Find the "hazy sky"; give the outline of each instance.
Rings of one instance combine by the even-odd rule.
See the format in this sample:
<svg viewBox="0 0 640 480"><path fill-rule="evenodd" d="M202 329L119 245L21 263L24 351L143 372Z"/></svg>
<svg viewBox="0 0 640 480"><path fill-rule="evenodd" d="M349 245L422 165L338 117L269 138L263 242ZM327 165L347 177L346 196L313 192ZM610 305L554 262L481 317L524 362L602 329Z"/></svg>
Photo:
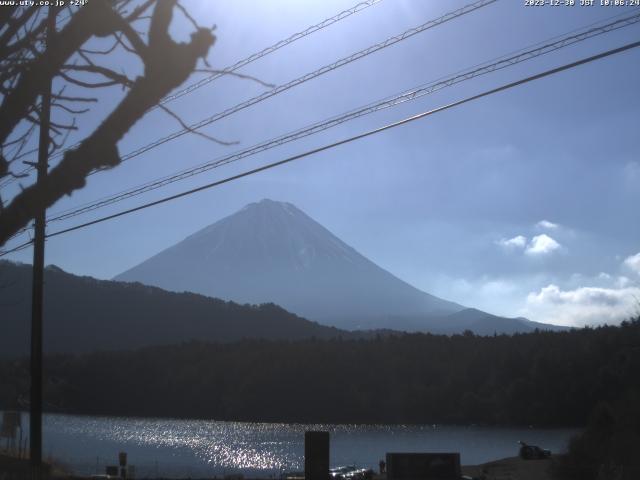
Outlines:
<svg viewBox="0 0 640 480"><path fill-rule="evenodd" d="M432 117L257 175L119 219L52 239L47 244L46 261L74 273L108 279L252 201L269 198L293 203L376 263L417 287L441 297L498 314L572 325L618 321L634 312L640 294L640 48L437 114ZM620 7L524 7L524 1L504 0L422 33L204 128L205 133L241 144L227 148L189 134L108 171L92 176L86 188L50 209L51 214L209 160L589 24L631 10ZM640 27L635 25L367 117L96 212L49 226L50 232L208 182L417 113L554 66L639 39ZM242 71L268 82L282 83L468 3L459 1L385 0L371 8L255 62ZM192 0L183 3L203 25L217 24L217 41L208 58L213 68L221 68L355 4L355 0L220 2ZM169 105L190 124L267 90L256 83L227 76ZM123 154L179 128L175 121L158 110L148 114L118 147ZM122 95L120 88L102 92L100 106L81 118L82 129L71 143L90 131ZM121 53L113 63L133 73L140 67L135 60ZM184 39L192 27L178 19L173 34ZM9 258L30 262L30 249Z"/></svg>

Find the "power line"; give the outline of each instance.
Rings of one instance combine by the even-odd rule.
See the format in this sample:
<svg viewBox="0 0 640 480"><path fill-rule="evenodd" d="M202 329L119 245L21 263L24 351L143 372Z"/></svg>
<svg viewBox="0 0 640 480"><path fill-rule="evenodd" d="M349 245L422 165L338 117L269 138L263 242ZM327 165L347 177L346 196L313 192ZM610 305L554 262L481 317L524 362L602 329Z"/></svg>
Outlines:
<svg viewBox="0 0 640 480"><path fill-rule="evenodd" d="M233 106L175 132L121 156L121 163L131 159L163 144L229 116L313 79L365 57L417 34L496 2L498 0L480 0L464 6L397 35L336 61L272 89L264 93ZM79 145L79 143L62 150L51 157L54 158ZM93 170L89 175L96 174L102 170ZM0 184L0 188L10 183L14 180L10 179L4 185ZM25 169L28 173L31 169Z"/></svg>
<svg viewBox="0 0 640 480"><path fill-rule="evenodd" d="M496 2L498 0L479 0L415 27L409 29L398 35L390 37L383 41L306 74L261 94L215 114L191 125L139 148L121 157L121 162L129 160L163 144L229 116L304 83L379 51L427 30ZM92 174L100 171L94 170Z"/></svg>
<svg viewBox="0 0 640 480"><path fill-rule="evenodd" d="M555 74L623 52L640 46L640 41L638 41L588 57L527 77L475 95L404 119L315 149L232 176L192 189L107 216L46 235L47 238L54 237L138 211L224 184L263 171L345 144L391 129L457 106ZM0 252L0 257L27 247L33 241L29 241L7 251Z"/></svg>
<svg viewBox="0 0 640 480"><path fill-rule="evenodd" d="M420 25L407 30L400 34L389 38L379 43L329 64L282 85L278 86L271 90L213 115L192 125L121 156L121 162L127 161L152 149L192 131L196 130L258 103L303 83L355 61L424 31L496 2L498 0L480 0L457 9ZM97 173L101 170L95 170L88 175ZM279 140L279 144L286 143Z"/></svg>
<svg viewBox="0 0 640 480"><path fill-rule="evenodd" d="M638 41L588 57L551 69L524 78L498 87L406 118L324 146L320 147L247 171L173 195L88 222L55 232L47 235L47 238L53 237L80 229L177 199L264 171L337 147L426 117L479 99L497 93L564 71L614 55L640 46L640 41Z"/></svg>
<svg viewBox="0 0 640 480"><path fill-rule="evenodd" d="M175 132L121 156L121 163L127 161L163 144L215 122L304 83L332 71L337 69L422 32L496 2L498 0L479 0L415 27L411 28L400 34L389 38L379 43L357 52L281 85L277 86L271 90L233 106ZM52 157L58 156L78 145L77 144L61 151ZM89 175L96 174L102 170L94 170Z"/></svg>
<svg viewBox="0 0 640 480"><path fill-rule="evenodd" d="M171 95L167 96L160 100L159 104L165 104L190 93L210 83L227 74L231 73L292 43L314 33L330 26L340 21L364 10L382 1L383 0L367 0L356 4L356 5L322 21L273 44L236 62L232 65L228 66L217 72L186 87ZM52 158L58 157L68 150L76 147L80 144L77 143L52 155ZM28 167L17 174L22 175L29 173L34 167ZM39 150L33 149L22 154L18 158L22 158ZM12 176L9 182L0 183L0 189L16 180ZM58 23L70 17L70 15L61 19ZM152 109L158 108L156 104Z"/></svg>
<svg viewBox="0 0 640 480"><path fill-rule="evenodd" d="M486 62L448 77L408 90L399 94L311 125L266 141L226 156L120 192L94 201L59 212L48 219L48 223L65 220L124 200L219 167L325 130L366 115L416 99L470 79L512 66L516 64L560 49L599 35L640 22L640 13L635 14L588 30L582 29L579 33L563 37L554 42L548 43L541 42L535 45L542 45L535 48L522 49L514 54L503 57L492 63Z"/></svg>
<svg viewBox="0 0 640 480"><path fill-rule="evenodd" d="M35 170L35 167L29 166L20 171L14 176L8 176L4 181L0 182L0 189L5 187L16 181L23 176L28 175L31 171ZM35 148L28 151L18 155L11 161L17 160L38 152L38 148Z"/></svg>
<svg viewBox="0 0 640 480"><path fill-rule="evenodd" d="M8 250L1 250L0 253L0 257L22 250L28 247L32 244L33 244L33 240L29 240L29 241L23 243L19 245Z"/></svg>
<svg viewBox="0 0 640 480"><path fill-rule="evenodd" d="M276 51L285 46L309 35L315 32L323 29L339 21L378 3L383 0L369 0L360 3L331 17L326 19L319 23L309 27L302 31L294 34L289 37L259 51L212 75L182 89L177 92L162 99L159 103L164 104L174 100L192 92L201 87L212 82L226 74L233 72L267 55Z"/></svg>
<svg viewBox="0 0 640 480"><path fill-rule="evenodd" d="M24 227L20 229L15 233L9 237L7 239L5 243L19 236L32 229L33 229L33 225L31 226Z"/></svg>

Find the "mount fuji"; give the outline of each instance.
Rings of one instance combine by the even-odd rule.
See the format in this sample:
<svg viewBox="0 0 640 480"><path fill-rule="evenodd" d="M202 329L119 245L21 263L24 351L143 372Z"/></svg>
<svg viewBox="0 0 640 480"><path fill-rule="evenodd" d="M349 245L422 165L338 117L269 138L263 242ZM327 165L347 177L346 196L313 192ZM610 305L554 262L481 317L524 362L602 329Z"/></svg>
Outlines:
<svg viewBox="0 0 640 480"><path fill-rule="evenodd" d="M292 204L265 199L248 205L237 212L199 231L114 278L118 282L137 282L179 292L188 291L241 303L259 304L274 303L300 316L343 329L384 329L449 333L470 329L478 333L529 331L546 325L523 320L498 317L433 296L410 285L366 258Z"/></svg>

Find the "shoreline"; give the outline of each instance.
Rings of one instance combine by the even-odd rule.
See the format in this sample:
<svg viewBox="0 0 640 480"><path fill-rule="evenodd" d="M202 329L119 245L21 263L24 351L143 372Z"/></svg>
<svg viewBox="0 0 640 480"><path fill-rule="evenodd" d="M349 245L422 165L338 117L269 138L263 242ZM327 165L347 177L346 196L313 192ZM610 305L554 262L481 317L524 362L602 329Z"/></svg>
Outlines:
<svg viewBox="0 0 640 480"><path fill-rule="evenodd" d="M508 478L514 480L552 480L551 468L554 462L559 457L553 454L551 458L536 460L525 460L517 456L490 461L479 465L462 465L462 474L468 476L481 478L482 474L486 475L487 480L498 478Z"/></svg>
<svg viewBox="0 0 640 480"><path fill-rule="evenodd" d="M481 478L484 473L486 480L491 480L495 478L508 478L514 480L552 480L551 469L557 454L548 459L536 460L524 460L519 457L509 457L491 461L477 465L465 465L461 466L462 474L475 478ZM7 473L22 474L29 472L29 463L27 459L20 459L4 454L0 454L0 473ZM90 480L93 476L77 476L62 469L54 464L46 467L53 470L50 478L76 480ZM233 479L252 480L262 480L275 477L246 477L234 474ZM386 474L378 474L373 476L373 480L386 480ZM219 480L227 477L204 477L200 480Z"/></svg>
<svg viewBox="0 0 640 480"><path fill-rule="evenodd" d="M78 417L92 417L104 419L175 421L197 421L254 425L277 425L314 426L328 425L341 427L350 426L388 427L392 426L425 427L437 428L446 427L504 429L502 430L517 429L530 429L540 431L571 430L583 430L587 425L559 424L501 423L481 422L466 423L446 422L346 422L316 421L266 420L226 419L192 416L152 416L131 414L109 413L76 412L72 411L44 409L42 415L52 415ZM16 411L29 418L29 410L24 408L5 408L0 405L0 413L6 411Z"/></svg>

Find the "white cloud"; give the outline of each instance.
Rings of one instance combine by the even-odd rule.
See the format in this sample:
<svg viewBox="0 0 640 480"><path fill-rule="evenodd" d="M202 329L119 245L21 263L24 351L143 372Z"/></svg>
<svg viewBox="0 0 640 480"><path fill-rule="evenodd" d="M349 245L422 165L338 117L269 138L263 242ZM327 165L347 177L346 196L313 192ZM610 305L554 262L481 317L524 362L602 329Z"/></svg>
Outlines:
<svg viewBox="0 0 640 480"><path fill-rule="evenodd" d="M482 297L500 297L517 291L516 284L505 279L497 278L490 278L487 276L482 276L481 278L472 280L461 278L450 281L451 287L459 294L466 297L472 294Z"/></svg>
<svg viewBox="0 0 640 480"><path fill-rule="evenodd" d="M637 274L640 275L640 252L636 254L628 257L623 261L624 265L631 269L633 271Z"/></svg>
<svg viewBox="0 0 640 480"><path fill-rule="evenodd" d="M605 272L601 272L595 276L587 276L579 273L575 273L570 276L567 282L561 282L564 289L571 289L581 287L588 285L596 287L620 289L625 287L638 285L625 275L613 275ZM556 280L552 280L554 283Z"/></svg>
<svg viewBox="0 0 640 480"><path fill-rule="evenodd" d="M558 224L551 222L547 220L542 220L535 225L539 228L550 230L554 230L558 228L559 226Z"/></svg>
<svg viewBox="0 0 640 480"><path fill-rule="evenodd" d="M607 324L616 324L638 313L636 298L640 297L640 288L634 287L615 288L583 287L572 290L563 290L554 284L550 284L536 292L529 293L523 313L531 318L544 322L572 326L578 326Z"/></svg>
<svg viewBox="0 0 640 480"><path fill-rule="evenodd" d="M495 242L498 245L507 250L524 250L526 254L534 256L540 256L552 253L552 252L561 248L562 246L554 239L546 234L535 235L529 242L524 235L518 235L510 239L503 238Z"/></svg>
<svg viewBox="0 0 640 480"><path fill-rule="evenodd" d="M496 242L499 245L505 248L509 249L524 248L527 242L527 238L521 235L516 236L510 239L502 239Z"/></svg>
<svg viewBox="0 0 640 480"><path fill-rule="evenodd" d="M616 287L621 288L627 287L628 286L632 284L631 280L628 277L624 276L620 276L616 279L615 283Z"/></svg>
<svg viewBox="0 0 640 480"><path fill-rule="evenodd" d="M562 247L558 242L549 236L545 234L541 234L533 237L529 243L526 249L525 253L536 256L543 255L551 253L556 250Z"/></svg>
<svg viewBox="0 0 640 480"><path fill-rule="evenodd" d="M523 307L527 294L545 284L546 275L534 275L528 274L512 277L486 275L470 278L460 278L445 276L439 276L431 285L424 285L425 290L449 300L456 301L463 305L476 308L492 314L510 317L518 316Z"/></svg>

